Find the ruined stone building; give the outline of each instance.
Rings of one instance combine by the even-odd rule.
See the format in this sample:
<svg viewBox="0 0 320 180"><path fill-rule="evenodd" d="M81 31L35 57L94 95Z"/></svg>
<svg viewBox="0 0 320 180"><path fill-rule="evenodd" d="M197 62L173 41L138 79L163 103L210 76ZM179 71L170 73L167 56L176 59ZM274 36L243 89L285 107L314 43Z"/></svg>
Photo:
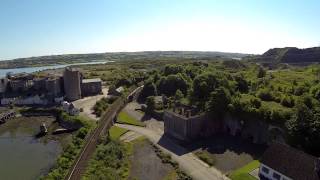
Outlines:
<svg viewBox="0 0 320 180"><path fill-rule="evenodd" d="M47 91L49 95L53 95L55 97L60 94L61 94L62 87L61 89L61 83L62 79L59 77L51 77L46 80L46 91Z"/></svg>
<svg viewBox="0 0 320 180"><path fill-rule="evenodd" d="M8 80L7 78L0 78L0 94L4 93L5 92L7 88Z"/></svg>
<svg viewBox="0 0 320 180"><path fill-rule="evenodd" d="M63 76L64 82L64 88L65 96L68 101L72 101L80 99L82 97L81 94L81 86L82 76L79 70L75 68L73 68L67 67L64 72Z"/></svg>
<svg viewBox="0 0 320 180"><path fill-rule="evenodd" d="M193 110L187 110L184 108L174 108L173 112L168 110L165 111L163 116L164 124L164 133L177 139L183 141L189 141L195 139L199 137L201 133L200 132L204 124L205 119L205 115L196 115L191 111Z"/></svg>
<svg viewBox="0 0 320 180"><path fill-rule="evenodd" d="M102 92L102 82L100 78L95 78L97 79L83 79L81 85L81 92L82 96L86 96L98 94Z"/></svg>

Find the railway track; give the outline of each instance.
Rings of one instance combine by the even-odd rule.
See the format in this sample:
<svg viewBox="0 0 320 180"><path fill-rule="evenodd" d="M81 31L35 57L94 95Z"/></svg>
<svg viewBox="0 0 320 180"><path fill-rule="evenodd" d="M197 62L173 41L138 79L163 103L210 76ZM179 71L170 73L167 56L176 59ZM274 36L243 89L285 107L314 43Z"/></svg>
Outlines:
<svg viewBox="0 0 320 180"><path fill-rule="evenodd" d="M78 156L75 162L71 168L70 169L65 179L66 180L78 180L82 177L81 176L85 171L88 163L98 144L99 138L112 126L113 120L121 109L122 109L130 98L130 96L135 96L135 95L142 87L143 86L136 88L126 99L122 98L118 98L104 114L102 118L100 120L97 127L87 136L85 140L85 144L82 149L81 153Z"/></svg>

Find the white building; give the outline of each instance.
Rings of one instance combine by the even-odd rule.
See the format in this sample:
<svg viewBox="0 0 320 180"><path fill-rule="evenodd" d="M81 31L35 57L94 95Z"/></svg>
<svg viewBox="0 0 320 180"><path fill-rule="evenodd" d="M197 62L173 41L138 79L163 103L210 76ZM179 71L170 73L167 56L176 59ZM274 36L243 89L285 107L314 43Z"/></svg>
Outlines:
<svg viewBox="0 0 320 180"><path fill-rule="evenodd" d="M66 101L64 101L60 104L62 105L62 109L70 115L79 115L80 111L80 110L73 105L73 104Z"/></svg>

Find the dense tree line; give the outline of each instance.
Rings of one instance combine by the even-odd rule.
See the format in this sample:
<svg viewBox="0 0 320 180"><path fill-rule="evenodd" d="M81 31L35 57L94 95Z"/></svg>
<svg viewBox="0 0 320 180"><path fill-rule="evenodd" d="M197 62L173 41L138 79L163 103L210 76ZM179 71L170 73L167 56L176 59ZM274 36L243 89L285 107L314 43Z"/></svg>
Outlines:
<svg viewBox="0 0 320 180"><path fill-rule="evenodd" d="M220 117L227 113L234 114L244 120L248 119L261 120L278 125L285 128L288 133L290 141L294 145L299 146L312 153L320 152L320 148L318 140L320 135L317 131L319 129L320 89L318 72L320 67L314 66L303 68L278 69L270 72L264 67L254 64L238 62L209 63L200 61L196 62L170 64L159 70L151 72L149 77L143 89L140 97L144 101L150 96L164 95L168 98L180 103L186 102L190 105L196 105L203 112L211 113L215 117ZM305 81L306 75L310 77Z"/></svg>

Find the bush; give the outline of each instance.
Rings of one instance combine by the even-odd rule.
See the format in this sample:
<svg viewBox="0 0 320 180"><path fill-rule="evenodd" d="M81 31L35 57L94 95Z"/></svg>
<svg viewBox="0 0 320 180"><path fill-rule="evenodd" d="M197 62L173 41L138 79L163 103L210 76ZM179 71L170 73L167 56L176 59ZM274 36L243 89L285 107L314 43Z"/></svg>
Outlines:
<svg viewBox="0 0 320 180"><path fill-rule="evenodd" d="M273 96L270 90L265 88L264 89L260 89L257 93L257 95L261 100L266 101L271 101L273 100Z"/></svg>

